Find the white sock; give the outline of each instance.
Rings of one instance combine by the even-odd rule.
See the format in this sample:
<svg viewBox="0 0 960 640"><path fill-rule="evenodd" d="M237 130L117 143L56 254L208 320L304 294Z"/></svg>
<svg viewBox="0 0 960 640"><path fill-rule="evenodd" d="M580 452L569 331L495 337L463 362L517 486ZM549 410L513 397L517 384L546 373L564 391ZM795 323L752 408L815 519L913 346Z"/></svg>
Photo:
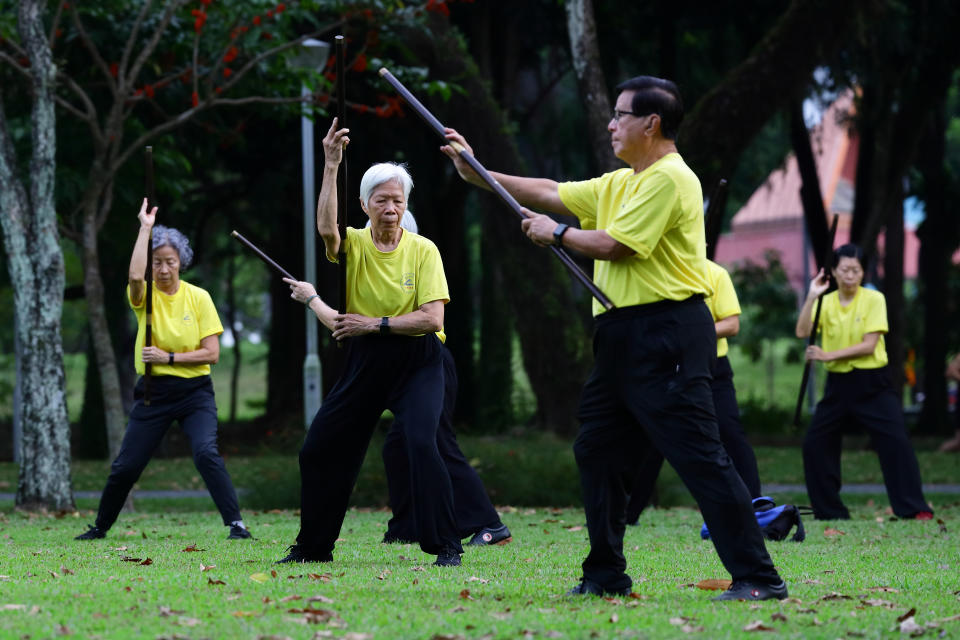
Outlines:
<svg viewBox="0 0 960 640"><path fill-rule="evenodd" d="M246 528L242 520L239 520L231 522L231 526L237 526L245 530L246 530Z"/></svg>

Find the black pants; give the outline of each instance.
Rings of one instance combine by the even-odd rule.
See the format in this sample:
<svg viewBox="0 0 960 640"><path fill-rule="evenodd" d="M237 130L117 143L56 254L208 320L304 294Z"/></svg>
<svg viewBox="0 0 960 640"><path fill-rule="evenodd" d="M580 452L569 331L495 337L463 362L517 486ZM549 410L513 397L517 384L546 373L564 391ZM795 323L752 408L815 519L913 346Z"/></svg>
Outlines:
<svg viewBox="0 0 960 640"><path fill-rule="evenodd" d="M96 526L105 531L114 524L130 490L139 477L174 420L178 421L190 441L194 463L205 483L221 515L225 525L241 519L236 492L217 446L217 413L212 382L209 376L182 378L174 376L153 376L151 383L151 405L146 407L143 402L143 378L138 380L135 390L135 398L119 453L111 466L111 471L101 497Z"/></svg>
<svg viewBox="0 0 960 640"><path fill-rule="evenodd" d="M458 385L454 359L449 349L442 347L442 361L444 392L443 402L437 435L437 447L451 479L456 520L459 536L463 538L473 535L485 527L498 526L500 522L498 514L488 496L481 480L458 446L452 423ZM384 539L392 541L415 541L419 540L413 516L413 488L411 482L410 466L406 448L405 433L409 426L397 418L387 435L382 451L392 516Z"/></svg>
<svg viewBox="0 0 960 640"><path fill-rule="evenodd" d="M848 519L849 513L839 496L841 484L841 449L843 430L859 425L866 429L878 456L891 507L898 517L910 518L922 511L933 512L923 496L918 462L907 435L901 408L886 368L857 370L846 373L828 373L824 396L817 406L803 445L804 470L808 494L816 519Z"/></svg>
<svg viewBox="0 0 960 640"><path fill-rule="evenodd" d="M434 334L417 337L368 335L348 340L344 372L329 393L311 426L299 455L301 478L301 528L297 541L311 557L326 557L331 553L341 528L351 494L374 429L383 411L389 408L406 427L404 434L410 474L414 521L422 551L436 555L445 548L462 553L455 522L451 481L437 447L437 432L443 398L443 377L441 361L441 344Z"/></svg>
<svg viewBox="0 0 960 640"><path fill-rule="evenodd" d="M579 415L581 428L573 448L580 472L591 549L583 564L583 576L610 590L631 587L622 550L627 496L635 477L637 465L651 448L658 450L675 469L698 503L721 561L734 579L749 579L769 583L781 582L767 552L752 509L750 495L720 441L709 384L711 367L716 357L716 336L710 312L699 297L680 302L663 302L614 310L598 316L594 342L595 365L584 389Z"/></svg>
<svg viewBox="0 0 960 640"><path fill-rule="evenodd" d="M761 496L761 486L755 454L747 439L746 434L740 421L740 417L733 380L733 372L727 356L716 358L712 371L711 390L718 423L720 439L736 470L745 484L752 498ZM650 502L663 461L663 456L656 450L650 448L645 460L640 464L627 507L626 519L627 523L635 523L642 512Z"/></svg>

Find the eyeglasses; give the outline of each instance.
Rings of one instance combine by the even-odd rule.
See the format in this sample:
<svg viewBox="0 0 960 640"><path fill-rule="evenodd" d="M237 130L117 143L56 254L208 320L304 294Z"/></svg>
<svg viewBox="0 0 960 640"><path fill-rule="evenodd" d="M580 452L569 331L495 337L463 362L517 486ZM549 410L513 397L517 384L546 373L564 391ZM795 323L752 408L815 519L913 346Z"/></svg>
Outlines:
<svg viewBox="0 0 960 640"><path fill-rule="evenodd" d="M631 111L626 111L615 109L613 110L612 120L619 122L620 118L625 115L630 115L634 116L638 115Z"/></svg>

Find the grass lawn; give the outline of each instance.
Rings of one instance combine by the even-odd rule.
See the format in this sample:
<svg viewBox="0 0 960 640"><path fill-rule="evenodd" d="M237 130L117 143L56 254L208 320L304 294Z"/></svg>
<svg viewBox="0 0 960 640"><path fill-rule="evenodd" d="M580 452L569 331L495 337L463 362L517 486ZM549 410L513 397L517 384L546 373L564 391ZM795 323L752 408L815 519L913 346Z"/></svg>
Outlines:
<svg viewBox="0 0 960 640"><path fill-rule="evenodd" d="M754 604L710 602L713 593L693 586L702 580L727 578L710 543L699 541L700 514L687 508L660 509L644 514L640 526L628 528L625 547L635 594L622 598L568 597L561 595L577 582L587 545L582 510L566 508L501 508L503 520L514 532L514 541L504 546L468 550L460 568L437 569L416 546L379 544L389 514L383 511L351 510L347 515L333 563L274 566L299 529L296 514L288 510L246 514L256 541L228 541L215 512L123 515L104 541L72 542L94 515L88 512L62 518L5 513L0 516L0 638L353 638L679 638L742 638L746 628L759 624L771 631L763 637L820 638L900 636L898 618L914 609L914 622L934 637L960 637L956 529L960 522L960 505L940 508L940 522L893 521L876 508L857 507L851 522L808 522L806 543L769 543L769 550L790 588L789 600Z"/></svg>

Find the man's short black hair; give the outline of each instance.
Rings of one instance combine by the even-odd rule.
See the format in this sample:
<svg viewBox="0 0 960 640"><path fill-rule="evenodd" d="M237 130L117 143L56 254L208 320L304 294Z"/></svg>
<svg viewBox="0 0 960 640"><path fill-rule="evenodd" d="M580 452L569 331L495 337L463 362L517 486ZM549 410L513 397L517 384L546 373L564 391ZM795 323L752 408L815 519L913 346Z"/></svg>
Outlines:
<svg viewBox="0 0 960 640"><path fill-rule="evenodd" d="M679 90L675 83L669 80L651 76L638 76L620 83L616 88L617 92L633 91L631 110L635 115L643 116L655 113L659 115L661 120L661 134L667 139L676 140L680 125L684 116L683 105Z"/></svg>
<svg viewBox="0 0 960 640"><path fill-rule="evenodd" d="M863 250L857 245L853 243L848 243L836 248L833 255L833 267L836 268L839 264L840 259L844 257L855 258L860 265L861 269L865 269Z"/></svg>

